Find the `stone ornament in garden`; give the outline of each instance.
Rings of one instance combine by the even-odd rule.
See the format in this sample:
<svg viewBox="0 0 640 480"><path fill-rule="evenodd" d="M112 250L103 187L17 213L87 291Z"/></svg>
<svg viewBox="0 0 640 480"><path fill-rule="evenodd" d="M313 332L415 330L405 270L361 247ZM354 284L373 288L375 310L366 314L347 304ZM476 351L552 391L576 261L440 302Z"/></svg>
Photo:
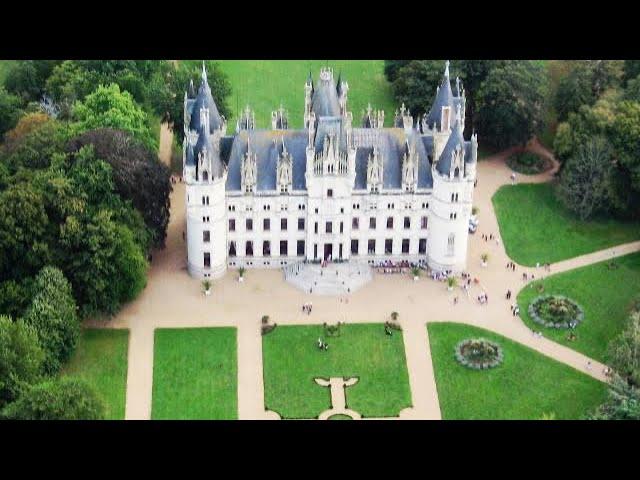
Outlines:
<svg viewBox="0 0 640 480"><path fill-rule="evenodd" d="M483 338L467 339L458 343L455 348L455 358L460 364L469 368L479 370L494 368L502 363L504 358L502 348L494 342Z"/></svg>
<svg viewBox="0 0 640 480"><path fill-rule="evenodd" d="M542 295L533 299L529 305L528 312L533 321L548 328L565 329L574 328L584 320L584 311L576 302L569 298L561 295Z"/></svg>

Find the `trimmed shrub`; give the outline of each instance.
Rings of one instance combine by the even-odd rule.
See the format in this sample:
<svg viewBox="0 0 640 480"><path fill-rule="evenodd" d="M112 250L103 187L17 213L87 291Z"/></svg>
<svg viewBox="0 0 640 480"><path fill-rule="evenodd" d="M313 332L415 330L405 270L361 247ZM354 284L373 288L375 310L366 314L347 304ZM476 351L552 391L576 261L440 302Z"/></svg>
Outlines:
<svg viewBox="0 0 640 480"><path fill-rule="evenodd" d="M529 305L528 312L533 321L548 328L564 329L573 328L584 320L584 311L579 305L570 298L560 295L542 295L533 299Z"/></svg>
<svg viewBox="0 0 640 480"><path fill-rule="evenodd" d="M458 343L455 348L455 359L462 365L469 368L479 370L493 368L501 364L504 358L502 348L496 343L483 338L476 339L467 339Z"/></svg>

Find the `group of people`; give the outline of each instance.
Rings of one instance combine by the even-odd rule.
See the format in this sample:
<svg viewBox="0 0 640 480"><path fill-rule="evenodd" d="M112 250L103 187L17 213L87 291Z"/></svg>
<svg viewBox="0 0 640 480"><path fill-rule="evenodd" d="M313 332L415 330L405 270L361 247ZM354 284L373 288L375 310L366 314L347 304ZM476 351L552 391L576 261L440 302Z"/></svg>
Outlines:
<svg viewBox="0 0 640 480"><path fill-rule="evenodd" d="M431 273L431 278L434 280L443 282L447 280L447 278L453 273L449 270L445 271L438 271L432 270Z"/></svg>
<svg viewBox="0 0 640 480"><path fill-rule="evenodd" d="M515 267L516 267L515 263L510 261L509 263L508 261L506 268L508 269L512 269L510 270L515 271Z"/></svg>
<svg viewBox="0 0 640 480"><path fill-rule="evenodd" d="M318 340L317 345L319 350L324 351L328 350L329 344L325 342L320 338L318 338Z"/></svg>
<svg viewBox="0 0 640 480"><path fill-rule="evenodd" d="M534 338L542 338L543 336L542 332L538 331L533 331L532 329L532 334Z"/></svg>
<svg viewBox="0 0 640 480"><path fill-rule="evenodd" d="M173 173L170 177L171 184L182 183L182 176L173 175Z"/></svg>
<svg viewBox="0 0 640 480"><path fill-rule="evenodd" d="M509 300L511 299L512 293L510 289L508 289L506 295L506 299Z"/></svg>
<svg viewBox="0 0 640 480"><path fill-rule="evenodd" d="M312 310L312 303L308 302L310 303L307 303L303 304L302 309L303 313L305 313L308 315L310 315Z"/></svg>
<svg viewBox="0 0 640 480"><path fill-rule="evenodd" d="M522 275L523 281L525 281L529 280L533 281L535 278L534 274L531 274L530 276L525 272L524 271Z"/></svg>
<svg viewBox="0 0 640 480"><path fill-rule="evenodd" d="M376 269L378 273L400 273L404 274L413 266L410 262L405 260L395 263L390 260L385 260L376 265Z"/></svg>
<svg viewBox="0 0 640 480"><path fill-rule="evenodd" d="M488 302L488 296L486 292L484 292L477 297L478 301L481 305L487 304Z"/></svg>
<svg viewBox="0 0 640 480"><path fill-rule="evenodd" d="M516 303L515 305L511 305L511 308L512 316L519 316L519 314L520 310L518 305Z"/></svg>

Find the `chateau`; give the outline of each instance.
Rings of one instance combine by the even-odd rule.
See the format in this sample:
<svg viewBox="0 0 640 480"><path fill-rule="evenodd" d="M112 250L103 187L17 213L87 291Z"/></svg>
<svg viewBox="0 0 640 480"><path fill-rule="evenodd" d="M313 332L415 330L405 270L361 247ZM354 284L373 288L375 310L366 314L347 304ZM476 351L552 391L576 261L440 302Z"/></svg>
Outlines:
<svg viewBox="0 0 640 480"><path fill-rule="evenodd" d="M247 107L237 122L234 135L227 135L227 123L216 107L203 65L201 85L196 93L193 82L185 94L184 107L183 177L186 187L188 271L197 278L221 277L228 267L279 268L303 261L337 260L376 263L386 259L425 263L432 269L460 271L466 267L468 232L476 174L477 136L464 140L465 92L458 78L452 90L448 63L428 114L415 120L404 106L395 115L392 128L384 128L384 112L368 109L356 126L347 104L349 85L339 77L336 82L332 69L323 68L315 83L310 73L304 87L304 129L290 129L286 111L281 107L271 114L271 129L257 129L253 112Z"/></svg>

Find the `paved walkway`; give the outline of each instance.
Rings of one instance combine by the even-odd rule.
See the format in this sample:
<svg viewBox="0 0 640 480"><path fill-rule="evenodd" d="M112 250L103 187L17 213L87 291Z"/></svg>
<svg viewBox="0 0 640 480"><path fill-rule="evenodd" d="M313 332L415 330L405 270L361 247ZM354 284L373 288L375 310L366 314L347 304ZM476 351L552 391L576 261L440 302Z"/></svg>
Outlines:
<svg viewBox="0 0 640 480"><path fill-rule="evenodd" d="M503 164L508 151L478 162L478 182L474 204L479 207L480 231L469 238L468 272L481 280L480 286L474 286L468 298L459 292L447 292L445 284L422 278L415 283L408 275L374 275L373 282L349 296L348 304L340 302L338 297L318 297L303 293L285 282L281 270L248 270L243 283L237 282L237 272L231 271L214 283L212 296L202 296L200 282L189 277L186 271L184 242L182 238L184 227L184 184L175 184L171 199L172 211L165 250L154 252L147 287L137 299L124 307L117 317L108 322L93 321L93 326L130 329L126 418L150 419L153 361L153 332L155 328L234 326L238 328L238 406L240 419L262 419L279 417L274 412L265 412L260 319L265 313L281 325L334 323L338 320L353 323L385 323L392 311L397 311L402 325L413 407L400 412L400 418L432 419L441 418L426 329L426 322L458 322L489 329L603 381L603 365L575 351L544 338L535 338L519 318L512 316L504 294L508 288L515 293L525 285L521 280L523 271L541 273L534 268L518 267L515 273L503 268L509 260L502 244L483 242L481 233L499 233L491 202L492 195L500 186L509 182L510 170ZM551 265L554 273L608 258L640 250L640 241ZM474 300L481 290L489 295L489 304L480 307ZM526 178L527 183L549 181L551 173ZM487 250L491 258L486 269L480 266L480 255ZM313 302L313 314L301 314L301 304ZM452 304L455 294L461 298L457 306ZM593 363L592 370L585 368L589 360ZM532 149L543 148L534 142Z"/></svg>

